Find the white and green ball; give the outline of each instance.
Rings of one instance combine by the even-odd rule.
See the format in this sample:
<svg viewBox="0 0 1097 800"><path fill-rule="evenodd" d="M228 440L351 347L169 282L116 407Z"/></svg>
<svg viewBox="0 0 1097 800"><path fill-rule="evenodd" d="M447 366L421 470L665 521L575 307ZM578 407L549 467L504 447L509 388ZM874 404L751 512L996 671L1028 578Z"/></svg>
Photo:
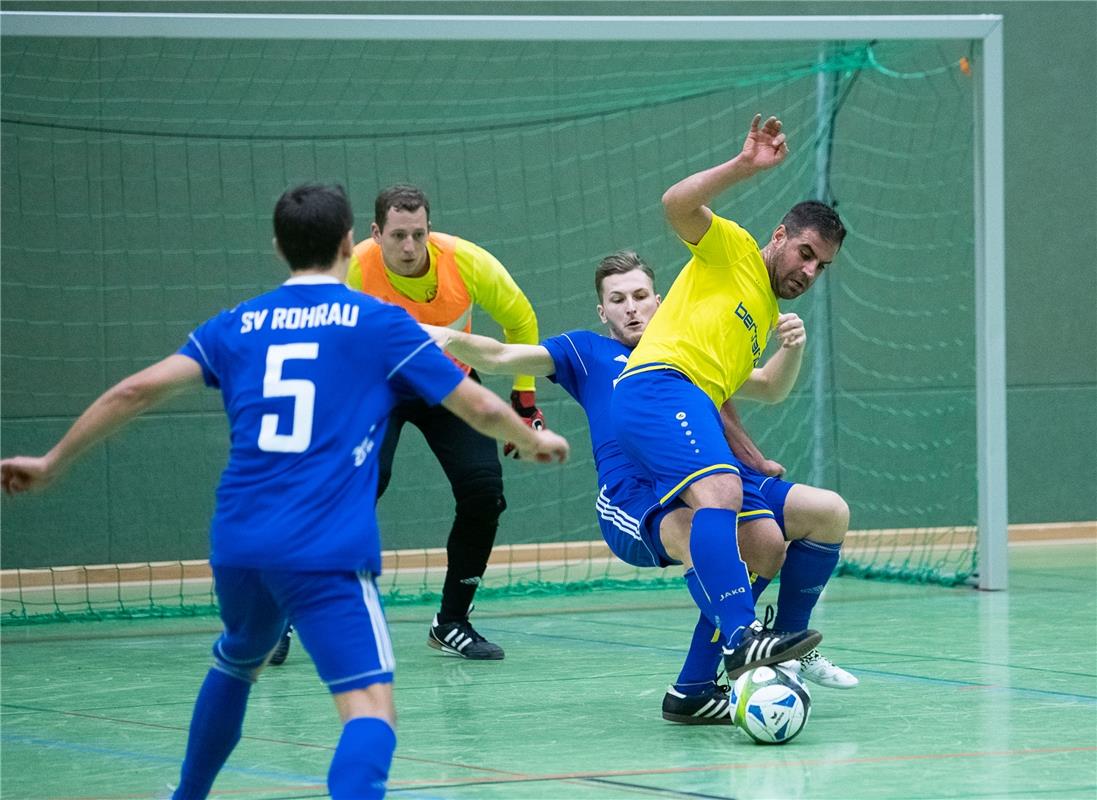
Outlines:
<svg viewBox="0 0 1097 800"><path fill-rule="evenodd" d="M811 711L811 696L804 682L793 672L779 666L770 667L762 666L746 672L735 681L730 694L734 724L743 730L756 742L764 744L783 744L792 740L806 727Z"/></svg>

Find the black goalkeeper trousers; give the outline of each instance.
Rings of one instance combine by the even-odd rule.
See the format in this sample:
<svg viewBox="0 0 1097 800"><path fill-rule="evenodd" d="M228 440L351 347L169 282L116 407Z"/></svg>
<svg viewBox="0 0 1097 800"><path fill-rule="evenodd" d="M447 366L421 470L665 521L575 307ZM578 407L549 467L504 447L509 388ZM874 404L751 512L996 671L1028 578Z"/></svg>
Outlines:
<svg viewBox="0 0 1097 800"><path fill-rule="evenodd" d="M390 481L393 461L403 426L408 422L420 430L449 480L456 505L454 521L447 542L448 567L443 587L439 622L449 622L466 617L484 572L494 543L500 515L506 506L502 483L502 472L496 441L479 433L442 406L430 406L419 399L398 404L393 410L380 452L378 498L382 496Z"/></svg>

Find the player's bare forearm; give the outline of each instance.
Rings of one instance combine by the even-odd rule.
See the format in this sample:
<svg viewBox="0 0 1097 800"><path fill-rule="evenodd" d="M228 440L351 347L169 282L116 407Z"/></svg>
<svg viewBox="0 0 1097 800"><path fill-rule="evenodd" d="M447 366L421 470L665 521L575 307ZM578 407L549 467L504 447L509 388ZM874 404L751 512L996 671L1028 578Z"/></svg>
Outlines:
<svg viewBox="0 0 1097 800"><path fill-rule="evenodd" d="M784 401L789 395L798 378L802 363L804 348L791 349L782 347L767 361L762 370L767 373L767 382L769 386L769 396L767 402L772 403L779 403Z"/></svg>
<svg viewBox="0 0 1097 800"><path fill-rule="evenodd" d="M482 434L503 441L513 442L524 458L540 461L565 461L568 454L568 444L563 438L545 429L535 429L525 423L506 402L467 377L442 401L442 405Z"/></svg>
<svg viewBox="0 0 1097 800"><path fill-rule="evenodd" d="M746 431L732 401L728 399L720 409L720 414L725 436L733 453L745 466L767 475L776 476L784 473L784 467L778 463L765 457Z"/></svg>
<svg viewBox="0 0 1097 800"><path fill-rule="evenodd" d="M735 396L772 404L782 402L788 397L799 375L806 343L806 331L802 319L794 312L779 315L776 331L781 347L766 363L762 368L754 369L748 379Z"/></svg>
<svg viewBox="0 0 1097 800"><path fill-rule="evenodd" d="M727 162L694 174L671 186L662 197L665 215L677 234L684 240L694 244L700 241L711 223L712 215L710 204L721 194L732 186L753 176L758 171L736 157Z"/></svg>
<svg viewBox="0 0 1097 800"><path fill-rule="evenodd" d="M554 373L554 364L546 348L540 345L514 344L505 344L490 337L426 325L422 325L445 351L484 374L548 376Z"/></svg>
<svg viewBox="0 0 1097 800"><path fill-rule="evenodd" d="M760 368L753 370L751 375L735 396L770 404L782 403L787 398L796 382L802 364L803 348L793 349L781 348Z"/></svg>
<svg viewBox="0 0 1097 800"><path fill-rule="evenodd" d="M666 217L679 237L692 244L697 244L711 225L712 212L709 206L715 198L733 186L752 177L759 172L782 163L788 152L785 135L781 131L782 123L773 116L761 123L761 115L755 115L740 153L728 161L692 175L673 185L664 193L662 200Z"/></svg>
<svg viewBox="0 0 1097 800"><path fill-rule="evenodd" d="M4 491L10 494L45 488L68 469L83 453L121 428L144 411L189 385L201 382L201 369L194 361L184 356L173 355L123 380L106 391L85 410L56 445L43 457L17 457L0 461L0 478Z"/></svg>
<svg viewBox="0 0 1097 800"><path fill-rule="evenodd" d="M536 347L539 340L538 325L537 320L530 305L530 317L521 325L517 327L504 327L503 334L503 340L506 344L521 347ZM532 369L512 369L508 367L507 374L513 374L515 378L512 387L515 391L536 391L535 377L544 375ZM507 356L525 357L530 354L517 351L508 351ZM528 301L522 294L522 300L528 305Z"/></svg>

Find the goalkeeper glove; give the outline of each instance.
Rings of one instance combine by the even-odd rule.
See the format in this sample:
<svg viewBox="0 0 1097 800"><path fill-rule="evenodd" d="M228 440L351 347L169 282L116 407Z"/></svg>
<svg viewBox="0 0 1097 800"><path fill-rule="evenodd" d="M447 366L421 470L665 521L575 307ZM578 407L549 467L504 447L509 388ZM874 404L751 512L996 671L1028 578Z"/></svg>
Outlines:
<svg viewBox="0 0 1097 800"><path fill-rule="evenodd" d="M524 391L512 390L510 397L512 407L528 426L539 431L545 427L543 414L536 404L534 391ZM505 442L503 450L504 457L511 456L515 459L519 458L516 445L510 442Z"/></svg>

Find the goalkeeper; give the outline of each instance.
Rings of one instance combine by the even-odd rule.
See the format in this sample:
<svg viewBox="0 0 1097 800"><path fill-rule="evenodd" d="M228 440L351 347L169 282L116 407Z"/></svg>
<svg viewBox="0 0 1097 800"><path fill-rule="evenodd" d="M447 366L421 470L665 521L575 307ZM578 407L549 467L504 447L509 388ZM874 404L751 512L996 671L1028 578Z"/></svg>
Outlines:
<svg viewBox="0 0 1097 800"><path fill-rule="evenodd" d="M507 343L534 344L538 341L537 319L529 301L501 263L486 250L466 240L431 230L429 200L419 188L405 184L386 188L377 195L371 237L356 246L348 274L347 285L405 309L419 322L470 332L473 306L480 306L502 329ZM444 653L476 660L502 660L504 649L481 636L467 620L494 543L500 515L505 508L501 466L495 441L477 432L446 409L412 399L398 405L392 412L388 432L381 447L378 498L384 493L390 478L393 458L404 423L417 426L449 479L456 505L454 521L447 542L448 569L443 583L441 606L430 627L427 643ZM543 428L543 416L535 403L535 379L528 375L516 377L510 399L514 410L532 427ZM479 378L467 365L457 365L475 381ZM504 447L505 456L514 452L510 444Z"/></svg>

